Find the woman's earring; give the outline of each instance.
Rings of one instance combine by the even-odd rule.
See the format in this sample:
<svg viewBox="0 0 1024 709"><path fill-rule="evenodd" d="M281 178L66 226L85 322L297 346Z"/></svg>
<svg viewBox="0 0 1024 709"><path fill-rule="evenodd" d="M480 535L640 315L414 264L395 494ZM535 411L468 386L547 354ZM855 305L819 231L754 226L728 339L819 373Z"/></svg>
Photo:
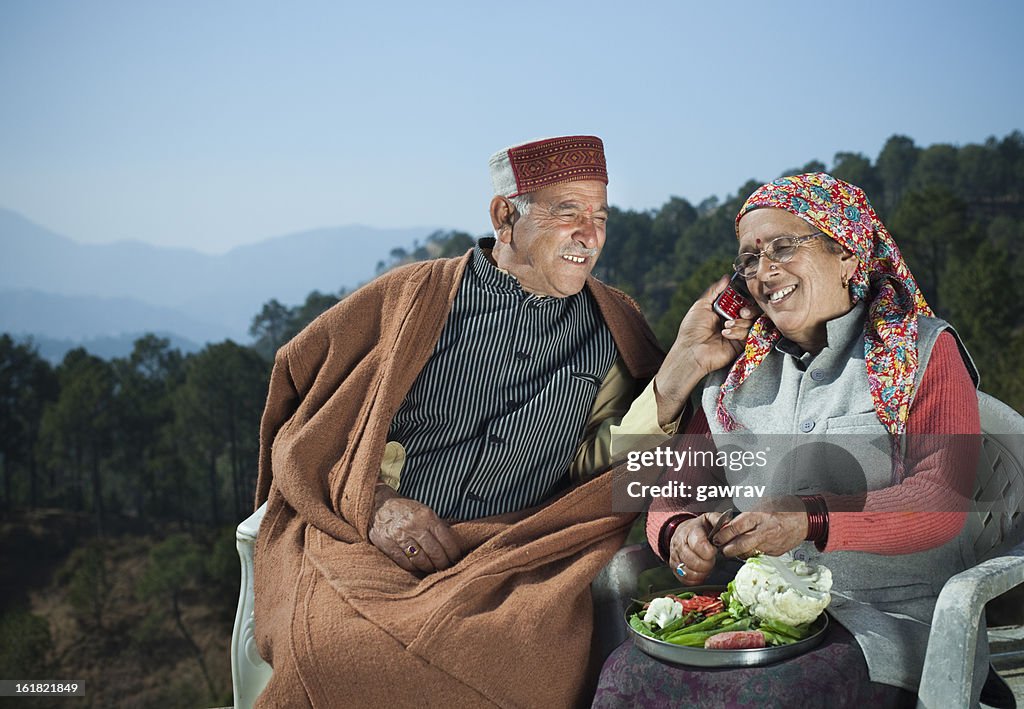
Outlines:
<svg viewBox="0 0 1024 709"><path fill-rule="evenodd" d="M841 285L844 290L848 287L849 281L848 277L846 275L842 275L844 276L841 276Z"/></svg>

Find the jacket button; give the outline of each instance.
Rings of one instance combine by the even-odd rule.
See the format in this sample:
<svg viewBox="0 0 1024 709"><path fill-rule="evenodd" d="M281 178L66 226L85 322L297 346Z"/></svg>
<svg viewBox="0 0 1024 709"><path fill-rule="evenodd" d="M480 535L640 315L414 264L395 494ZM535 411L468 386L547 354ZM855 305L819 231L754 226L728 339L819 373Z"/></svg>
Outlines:
<svg viewBox="0 0 1024 709"><path fill-rule="evenodd" d="M819 382L825 379L826 374L823 370L817 369L811 372L811 377L814 381Z"/></svg>
<svg viewBox="0 0 1024 709"><path fill-rule="evenodd" d="M811 420L806 420L800 423L800 430L805 433L809 432L813 430L815 426L815 422Z"/></svg>

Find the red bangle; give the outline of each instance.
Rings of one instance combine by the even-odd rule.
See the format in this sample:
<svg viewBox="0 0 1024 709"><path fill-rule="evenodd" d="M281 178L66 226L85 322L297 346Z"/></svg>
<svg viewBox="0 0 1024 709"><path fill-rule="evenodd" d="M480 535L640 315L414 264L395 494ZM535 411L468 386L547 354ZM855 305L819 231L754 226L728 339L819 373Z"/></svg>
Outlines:
<svg viewBox="0 0 1024 709"><path fill-rule="evenodd" d="M695 517L693 513L681 513L670 518L662 528L659 537L659 546L658 550L659 554L664 561L669 561L670 555L670 546L671 540L677 528L682 522Z"/></svg>
<svg viewBox="0 0 1024 709"><path fill-rule="evenodd" d="M799 496L805 507L808 519L808 528L806 540L814 542L819 551L823 551L827 543L829 527L828 522L828 510L823 497L818 495Z"/></svg>

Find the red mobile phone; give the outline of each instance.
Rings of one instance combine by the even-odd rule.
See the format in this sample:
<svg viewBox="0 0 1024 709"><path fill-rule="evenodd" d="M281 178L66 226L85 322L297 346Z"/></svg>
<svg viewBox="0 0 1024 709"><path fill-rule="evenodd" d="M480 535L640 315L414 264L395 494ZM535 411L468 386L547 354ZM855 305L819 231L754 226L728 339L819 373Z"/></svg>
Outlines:
<svg viewBox="0 0 1024 709"><path fill-rule="evenodd" d="M753 307L754 301L745 283L745 279L737 273L733 275L726 288L715 300L713 304L713 310L725 320L738 319L740 311L743 307Z"/></svg>

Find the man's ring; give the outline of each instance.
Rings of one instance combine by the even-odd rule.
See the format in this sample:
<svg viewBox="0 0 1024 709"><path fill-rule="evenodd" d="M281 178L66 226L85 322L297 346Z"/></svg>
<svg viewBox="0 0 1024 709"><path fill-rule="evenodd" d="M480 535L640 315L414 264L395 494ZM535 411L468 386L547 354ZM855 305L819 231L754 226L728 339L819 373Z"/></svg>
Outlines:
<svg viewBox="0 0 1024 709"><path fill-rule="evenodd" d="M686 573L686 568L684 563L680 562L675 568L675 572L678 576L682 578L686 576L687 572Z"/></svg>
<svg viewBox="0 0 1024 709"><path fill-rule="evenodd" d="M414 544L410 544L403 550L406 556L411 559L417 555L420 551L418 547Z"/></svg>

